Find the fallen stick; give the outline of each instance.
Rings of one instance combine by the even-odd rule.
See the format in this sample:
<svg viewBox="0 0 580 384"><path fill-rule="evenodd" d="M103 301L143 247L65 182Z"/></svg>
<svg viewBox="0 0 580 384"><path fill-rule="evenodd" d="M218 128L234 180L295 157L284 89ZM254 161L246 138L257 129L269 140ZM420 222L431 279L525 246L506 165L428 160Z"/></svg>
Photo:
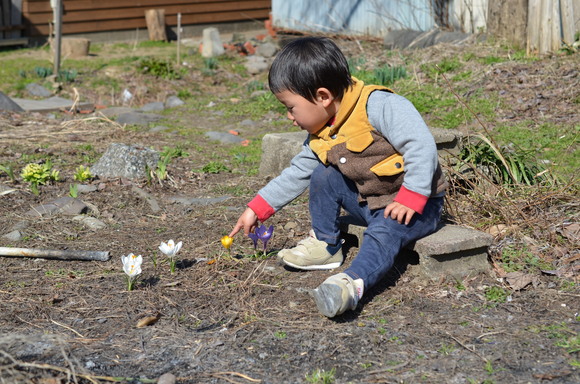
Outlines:
<svg viewBox="0 0 580 384"><path fill-rule="evenodd" d="M84 260L107 261L109 260L109 252L104 251L88 251L66 250L46 250L40 249L20 248L0 247L0 256L17 257L32 257L67 260Z"/></svg>

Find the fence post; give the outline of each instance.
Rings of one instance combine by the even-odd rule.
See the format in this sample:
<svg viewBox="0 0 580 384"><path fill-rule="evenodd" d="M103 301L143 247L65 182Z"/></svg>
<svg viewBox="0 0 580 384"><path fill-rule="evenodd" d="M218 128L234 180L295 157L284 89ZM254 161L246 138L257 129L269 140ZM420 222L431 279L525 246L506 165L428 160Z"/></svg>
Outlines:
<svg viewBox="0 0 580 384"><path fill-rule="evenodd" d="M575 8L573 0L561 0L560 3L561 9L562 31L562 38L565 43L571 47L574 42L575 33L574 14L575 10L580 16L580 9L573 9ZM580 7L580 1L577 1L577 7Z"/></svg>

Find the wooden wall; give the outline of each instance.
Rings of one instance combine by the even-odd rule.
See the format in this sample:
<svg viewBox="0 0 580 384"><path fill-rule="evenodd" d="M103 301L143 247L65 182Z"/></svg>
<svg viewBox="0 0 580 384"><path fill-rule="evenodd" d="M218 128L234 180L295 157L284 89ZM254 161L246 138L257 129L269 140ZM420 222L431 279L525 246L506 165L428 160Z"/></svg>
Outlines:
<svg viewBox="0 0 580 384"><path fill-rule="evenodd" d="M190 25L238 21L261 20L268 18L271 7L271 0L245 0L240 1L220 0L62 0L64 8L63 19L63 35L72 34L139 29L146 29L145 11L149 9L165 9L165 22L167 26L177 26L177 13L182 15L182 25ZM26 36L31 37L48 36L53 13L49 0L23 0L22 9L23 22L26 26Z"/></svg>

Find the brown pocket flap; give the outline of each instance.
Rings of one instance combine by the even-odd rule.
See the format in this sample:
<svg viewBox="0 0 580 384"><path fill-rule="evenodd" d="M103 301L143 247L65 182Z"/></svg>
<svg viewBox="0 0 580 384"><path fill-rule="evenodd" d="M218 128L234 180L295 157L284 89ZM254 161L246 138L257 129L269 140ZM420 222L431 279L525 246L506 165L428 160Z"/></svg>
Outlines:
<svg viewBox="0 0 580 384"><path fill-rule="evenodd" d="M397 153L395 153L389 157L373 166L370 170L374 173L379 176L390 176L398 174L404 171L404 165L403 156Z"/></svg>

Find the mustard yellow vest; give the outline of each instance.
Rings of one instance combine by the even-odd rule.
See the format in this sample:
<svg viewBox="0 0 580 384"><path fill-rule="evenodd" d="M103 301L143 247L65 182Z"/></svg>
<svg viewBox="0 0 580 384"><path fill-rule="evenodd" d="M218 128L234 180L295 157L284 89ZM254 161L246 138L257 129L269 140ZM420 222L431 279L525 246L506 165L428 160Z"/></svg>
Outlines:
<svg viewBox="0 0 580 384"><path fill-rule="evenodd" d="M344 95L333 125L324 128L316 134L310 135L309 145L323 163L337 167L341 173L355 183L359 193L359 202L366 201L370 209L384 208L391 203L403 183L404 173L403 157L394 148L369 122L366 107L370 94L375 91L382 91L393 92L389 89L381 86L365 86L363 82L353 78L354 84ZM444 181L439 167L433 181L433 193L440 189Z"/></svg>

